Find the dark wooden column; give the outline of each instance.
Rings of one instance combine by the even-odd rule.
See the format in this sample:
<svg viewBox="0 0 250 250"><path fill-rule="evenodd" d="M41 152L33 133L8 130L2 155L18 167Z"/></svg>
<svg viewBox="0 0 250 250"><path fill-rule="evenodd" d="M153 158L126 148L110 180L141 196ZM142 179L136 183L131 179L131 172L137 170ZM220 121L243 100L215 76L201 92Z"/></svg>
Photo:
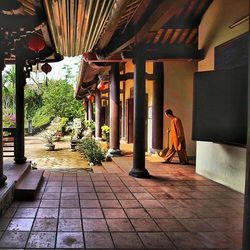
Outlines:
<svg viewBox="0 0 250 250"><path fill-rule="evenodd" d="M0 53L0 187L2 187L4 186L7 179L7 178L3 173L3 135L2 118L2 90L3 86L2 81L2 72L4 68L4 58L1 52Z"/></svg>
<svg viewBox="0 0 250 250"><path fill-rule="evenodd" d="M152 146L151 151L152 153L159 152L163 147L163 118L164 116L163 112L164 98L164 66L162 62L154 62L154 76L153 91L153 95L152 116Z"/></svg>
<svg viewBox="0 0 250 250"><path fill-rule="evenodd" d="M88 101L86 100L84 100L84 105L85 115L85 119L88 120Z"/></svg>
<svg viewBox="0 0 250 250"><path fill-rule="evenodd" d="M120 155L121 154L120 147L120 120L119 116L120 96L120 85L119 74L120 76L119 67L119 63L115 63L111 65L110 77L110 81L111 79L110 86L110 97L109 95L110 105L110 145L109 154L112 156Z"/></svg>
<svg viewBox="0 0 250 250"><path fill-rule="evenodd" d="M14 159L16 163L22 163L26 162L25 151L25 140L24 121L25 112L24 99L24 87L26 82L26 78L24 70L24 61L22 57L17 54L16 57L16 131L15 152L15 157Z"/></svg>
<svg viewBox="0 0 250 250"><path fill-rule="evenodd" d="M145 86L145 60L139 52L135 58L135 62L134 85L134 138L133 161L133 167L129 174L129 175L140 178L148 178L149 174L145 166L145 108L146 110L145 103L145 93L146 95Z"/></svg>
<svg viewBox="0 0 250 250"><path fill-rule="evenodd" d="M93 104L91 100L88 100L88 120L93 120Z"/></svg>
<svg viewBox="0 0 250 250"><path fill-rule="evenodd" d="M245 197L244 208L243 227L243 240L242 249L245 250L249 250L250 248L250 107L250 58L248 55L248 111L247 140L247 147L246 151L247 151L246 164L246 168L245 189ZM250 52L250 41L248 38L248 46Z"/></svg>
<svg viewBox="0 0 250 250"><path fill-rule="evenodd" d="M97 140L100 140L101 138L101 93L99 89L96 89L95 96L95 136Z"/></svg>

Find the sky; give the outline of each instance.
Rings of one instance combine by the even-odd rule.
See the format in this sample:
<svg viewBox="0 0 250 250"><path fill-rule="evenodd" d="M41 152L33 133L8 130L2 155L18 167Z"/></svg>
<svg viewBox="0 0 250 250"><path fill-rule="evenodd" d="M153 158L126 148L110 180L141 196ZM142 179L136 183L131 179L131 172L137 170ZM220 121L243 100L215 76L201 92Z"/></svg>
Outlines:
<svg viewBox="0 0 250 250"><path fill-rule="evenodd" d="M47 75L48 79L65 79L66 70L62 68L66 65L68 65L69 68L70 66L72 78L70 81L71 84L75 86L76 86L78 78L79 73L79 69L81 60L81 56L76 56L78 57L65 57L64 60L61 61L56 63L50 63L51 67L52 67L52 71ZM44 81L46 76L45 73L41 72L35 73L37 72L32 72L31 75L31 77L35 79L38 82L42 82ZM33 81L31 79L27 79L27 83L31 85ZM12 66L8 65L5 67L5 71L9 69ZM36 70L36 66L34 66L35 71Z"/></svg>

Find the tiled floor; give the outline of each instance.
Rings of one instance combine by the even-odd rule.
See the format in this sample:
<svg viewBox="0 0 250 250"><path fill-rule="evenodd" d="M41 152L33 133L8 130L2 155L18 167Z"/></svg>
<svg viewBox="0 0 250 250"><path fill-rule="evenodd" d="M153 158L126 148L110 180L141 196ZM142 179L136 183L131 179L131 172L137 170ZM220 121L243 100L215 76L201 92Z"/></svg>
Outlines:
<svg viewBox="0 0 250 250"><path fill-rule="evenodd" d="M119 249L196 249L241 249L242 223L243 195L195 174L193 168L176 165L165 165L154 173L152 169L154 163L149 163L154 176L150 179L135 179L125 174L90 174L81 172L75 173L46 172L43 184L36 200L29 202L14 202L5 214L0 220L0 249L71 249L75 248L86 249L104 249L108 248Z"/></svg>

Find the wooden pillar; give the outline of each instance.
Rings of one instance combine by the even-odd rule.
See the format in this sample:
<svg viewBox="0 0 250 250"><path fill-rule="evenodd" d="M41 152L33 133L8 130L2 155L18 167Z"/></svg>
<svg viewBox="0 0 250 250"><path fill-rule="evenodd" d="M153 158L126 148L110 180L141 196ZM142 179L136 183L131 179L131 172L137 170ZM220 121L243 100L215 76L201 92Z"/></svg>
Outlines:
<svg viewBox="0 0 250 250"><path fill-rule="evenodd" d="M24 87L26 82L26 78L24 70L24 61L22 57L17 54L16 57L16 131L15 152L15 159L14 157L15 162L20 164L26 162L25 151L25 140L24 121L25 112L24 99Z"/></svg>
<svg viewBox="0 0 250 250"><path fill-rule="evenodd" d="M85 116L85 120L88 120L88 102L86 99L84 102Z"/></svg>
<svg viewBox="0 0 250 250"><path fill-rule="evenodd" d="M93 120L93 104L91 100L88 100L88 120Z"/></svg>
<svg viewBox="0 0 250 250"><path fill-rule="evenodd" d="M248 55L248 108L247 137L247 146L246 151L247 155L246 160L246 168L245 189L245 196L244 207L243 228L243 240L242 249L245 250L249 250L250 248L250 58ZM250 41L248 38L248 46L250 52Z"/></svg>
<svg viewBox="0 0 250 250"><path fill-rule="evenodd" d="M113 63L111 67L110 75L111 79L110 86L110 103L109 101L110 107L110 145L109 154L112 156L120 155L121 154L120 147L120 119L119 114L120 98L120 94L119 67L119 63Z"/></svg>
<svg viewBox="0 0 250 250"><path fill-rule="evenodd" d="M100 140L101 138L101 93L99 89L96 89L95 96L95 136L97 140Z"/></svg>
<svg viewBox="0 0 250 250"><path fill-rule="evenodd" d="M164 115L163 111L164 101L164 66L162 62L154 62L154 76L153 91L153 95L152 116L152 147L150 151L153 153L161 151L163 147L163 119Z"/></svg>
<svg viewBox="0 0 250 250"><path fill-rule="evenodd" d="M7 178L3 173L3 133L2 120L3 122L2 115L2 89L3 85L2 80L2 72L4 68L4 58L1 52L0 54L0 187L3 187L5 185Z"/></svg>
<svg viewBox="0 0 250 250"><path fill-rule="evenodd" d="M133 161L133 167L129 174L130 175L139 178L148 178L149 174L145 166L145 108L146 110L145 103L145 93L146 95L145 86L145 60L139 52L135 58L134 88L134 138Z"/></svg>

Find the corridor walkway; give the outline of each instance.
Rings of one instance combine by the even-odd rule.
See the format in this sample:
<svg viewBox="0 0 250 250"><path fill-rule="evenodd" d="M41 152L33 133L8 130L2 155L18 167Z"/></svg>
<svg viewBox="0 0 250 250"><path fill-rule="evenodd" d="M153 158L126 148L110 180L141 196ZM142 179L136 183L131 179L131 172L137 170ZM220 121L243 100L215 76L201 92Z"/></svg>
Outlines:
<svg viewBox="0 0 250 250"><path fill-rule="evenodd" d="M35 201L27 202L14 202L0 221L0 249L47 249L82 248L103 249L107 248L142 249L146 248L155 249L241 249L242 223L243 195L195 174L193 167L186 167L176 164L169 165L146 161L152 175L152 179L135 179L126 173L114 174L108 173L104 174L81 172L74 173L46 172L44 181ZM131 157L118 157L116 161L124 171L131 163Z"/></svg>

